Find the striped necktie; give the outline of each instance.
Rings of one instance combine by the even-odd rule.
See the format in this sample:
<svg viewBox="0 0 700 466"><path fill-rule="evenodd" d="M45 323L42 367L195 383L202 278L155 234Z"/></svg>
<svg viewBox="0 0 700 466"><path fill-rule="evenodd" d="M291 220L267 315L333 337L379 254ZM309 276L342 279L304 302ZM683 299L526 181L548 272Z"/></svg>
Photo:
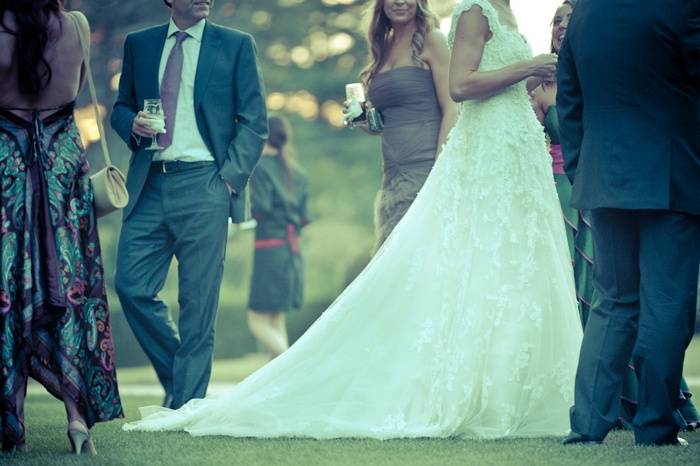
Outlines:
<svg viewBox="0 0 700 466"><path fill-rule="evenodd" d="M165 121L166 133L159 136L159 142L164 149L169 147L172 143L174 130L177 106L177 102L182 78L182 71L184 59L182 44L185 39L190 36L184 31L179 31L174 34L176 42L169 55L162 80L160 90L162 105L165 117Z"/></svg>

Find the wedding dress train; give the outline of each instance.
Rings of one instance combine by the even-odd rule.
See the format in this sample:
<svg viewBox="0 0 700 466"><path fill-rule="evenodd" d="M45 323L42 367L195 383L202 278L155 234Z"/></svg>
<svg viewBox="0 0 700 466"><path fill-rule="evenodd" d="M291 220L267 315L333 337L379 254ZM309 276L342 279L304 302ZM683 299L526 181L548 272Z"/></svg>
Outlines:
<svg viewBox="0 0 700 466"><path fill-rule="evenodd" d="M192 401L175 411L155 407L142 409L143 420L124 425L126 430L184 430L194 435L225 435L247 437L368 437L381 439L407 437L443 437L492 438L564 435L568 430L568 409L573 403L573 385L582 333L561 209L558 201L543 132L530 105L525 83L519 83L490 98L466 103L441 155L413 205L369 265L306 333L286 352L221 396ZM480 70L494 70L531 56L530 48L520 34L500 24L496 11L487 0L465 0L455 9L454 25L461 12L480 5L493 33L485 48Z"/></svg>

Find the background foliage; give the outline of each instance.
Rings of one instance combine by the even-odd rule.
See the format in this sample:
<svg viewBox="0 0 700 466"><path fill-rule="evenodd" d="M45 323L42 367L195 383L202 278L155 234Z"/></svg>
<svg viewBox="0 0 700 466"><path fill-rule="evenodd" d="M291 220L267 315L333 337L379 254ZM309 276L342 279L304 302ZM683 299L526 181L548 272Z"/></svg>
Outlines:
<svg viewBox="0 0 700 466"><path fill-rule="evenodd" d="M287 115L292 120L299 160L309 173L311 185L310 210L314 221L305 232L303 241L307 280L306 304L303 310L290 316L290 335L294 340L310 325L368 260L373 238L373 201L381 181L380 139L338 127L345 83L354 82L367 57L361 24L365 1L351 0L215 0L211 19L216 23L251 33L256 40L271 109ZM92 31L92 65L106 122L115 99L125 36L130 32L166 22L170 13L161 0L67 0L67 8L82 10L90 20ZM215 357L235 357L257 349L245 323L245 310L251 265L253 235L251 231L231 232L217 326ZM145 364L146 360L128 327L112 287L116 248L120 226L120 214L116 214L101 220L100 233L105 259L118 364L125 366ZM79 101L78 119L85 142L95 142L98 137L85 91ZM109 127L107 137L115 162L125 168L129 153L123 143ZM177 266L175 262L161 297L177 312ZM89 144L93 170L102 166L98 144ZM446 1L441 9L446 11L452 2Z"/></svg>
<svg viewBox="0 0 700 466"><path fill-rule="evenodd" d="M340 104L344 97L344 83L357 81L357 74L366 62L367 51L363 34L363 13L370 0L214 0L212 21L248 32L255 37L267 90L269 107L290 117L294 126L298 157L310 175L311 189L310 211L315 222L305 231L303 243L306 266L306 304L303 310L290 316L290 336L294 339L308 327L368 261L373 238L373 202L382 177L379 139L360 132L339 128ZM90 20L92 29L92 63L106 122L115 99L125 36L130 32L166 22L170 13L161 0L67 0L67 8L82 10ZM217 329L215 357L236 357L256 349L245 323L245 308L251 267L253 235L251 231L231 231ZM100 230L108 280L114 335L119 365L139 365L147 362L127 324L112 288L116 248L121 218L116 214L101 221ZM98 135L86 91L79 100L77 116L86 143L97 141ZM127 148L108 127L108 142L118 164L125 168L128 158ZM175 262L162 295L177 313L177 266ZM455 0L438 0L431 3L440 17L448 17ZM89 151L94 170L102 166L97 144L89 144Z"/></svg>

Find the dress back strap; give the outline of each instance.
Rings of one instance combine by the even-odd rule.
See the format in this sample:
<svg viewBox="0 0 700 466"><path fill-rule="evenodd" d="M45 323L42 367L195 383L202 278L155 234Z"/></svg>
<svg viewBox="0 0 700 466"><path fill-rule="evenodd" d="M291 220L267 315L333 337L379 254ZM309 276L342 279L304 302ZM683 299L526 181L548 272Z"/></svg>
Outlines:
<svg viewBox="0 0 700 466"><path fill-rule="evenodd" d="M90 38L85 36L84 30L78 22L77 12L67 12L67 15L72 21L78 33L79 40L83 51L83 57L90 94L95 115L95 119L98 127L101 147L106 167L112 166L111 160L106 142L105 135L101 114L99 108L95 86L90 64Z"/></svg>

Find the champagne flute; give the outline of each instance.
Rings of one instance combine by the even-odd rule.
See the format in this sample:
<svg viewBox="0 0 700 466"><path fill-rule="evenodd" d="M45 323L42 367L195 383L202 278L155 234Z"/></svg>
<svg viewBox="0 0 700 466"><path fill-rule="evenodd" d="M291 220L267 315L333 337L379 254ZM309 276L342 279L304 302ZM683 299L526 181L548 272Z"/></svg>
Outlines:
<svg viewBox="0 0 700 466"><path fill-rule="evenodd" d="M365 103L366 99L364 89L364 85L361 83L351 83L346 85L346 99L349 100L355 99L361 103Z"/></svg>
<svg viewBox="0 0 700 466"><path fill-rule="evenodd" d="M163 150L164 148L158 144L157 137L158 133L165 133L165 117L162 105L161 99L144 99L144 112L148 115L150 120L148 124L150 128L155 134L153 135L151 145L145 149L149 150Z"/></svg>
<svg viewBox="0 0 700 466"><path fill-rule="evenodd" d="M347 125L351 126L355 123L365 122L366 118L366 100L364 86L362 83L351 83L346 85L345 89L346 93L346 104L348 107L348 112L347 119L344 123Z"/></svg>

